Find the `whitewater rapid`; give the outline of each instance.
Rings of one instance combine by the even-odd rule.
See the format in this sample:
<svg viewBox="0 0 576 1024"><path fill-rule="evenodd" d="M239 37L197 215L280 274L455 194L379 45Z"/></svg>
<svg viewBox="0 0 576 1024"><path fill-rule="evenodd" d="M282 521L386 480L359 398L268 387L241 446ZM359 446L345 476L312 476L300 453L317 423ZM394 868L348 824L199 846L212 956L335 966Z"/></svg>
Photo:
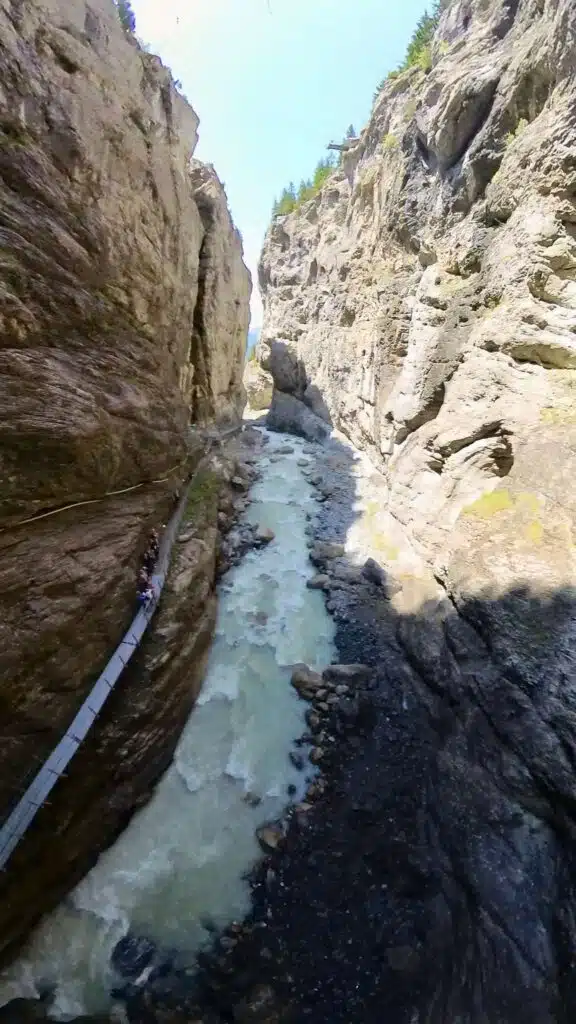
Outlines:
<svg viewBox="0 0 576 1024"><path fill-rule="evenodd" d="M272 433L261 462L262 478L254 485L245 519L272 528L276 539L261 551L250 552L221 584L216 633L201 694L181 737L174 758L148 805L136 814L125 831L78 886L38 928L19 960L0 975L0 1006L17 997L37 998L49 992L51 1019L69 1022L80 1015L108 1011L113 1003L112 992L119 980L110 961L115 946L126 934L147 938L182 966L193 966L197 952L213 939L211 933L244 916L249 908L249 886L245 876L260 855L254 829L279 815L288 802L287 788L294 785L296 801L304 793L306 773L298 772L288 758L295 739L304 732L305 706L290 685L290 666L301 661L319 669L333 659L333 627L319 592L306 589L306 580L311 574L306 538L307 513L313 515L317 506L301 468L304 443L290 438L291 453L278 454L288 440Z"/></svg>

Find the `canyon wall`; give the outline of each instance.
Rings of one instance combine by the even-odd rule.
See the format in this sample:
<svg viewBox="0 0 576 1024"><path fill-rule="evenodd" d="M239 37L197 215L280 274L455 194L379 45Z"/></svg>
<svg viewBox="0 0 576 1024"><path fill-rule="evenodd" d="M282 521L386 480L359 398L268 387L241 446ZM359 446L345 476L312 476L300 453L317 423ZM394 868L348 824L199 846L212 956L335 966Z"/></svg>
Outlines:
<svg viewBox="0 0 576 1024"><path fill-rule="evenodd" d="M277 387L268 419L272 426L318 436L333 426L366 452L379 471L369 501L356 491L347 520L350 540L370 520L371 553L382 566L388 590L378 607L379 669L383 694L373 735L364 741L381 776L367 803L367 863L387 866L385 899L372 895L366 913L380 922L382 972L391 946L406 959L394 970L406 1004L420 1009L393 1018L442 1024L448 1021L570 1021L574 1012L576 776L575 706L576 638L576 7L571 0L452 0L440 18L429 56L386 82L376 98L368 124L319 193L291 214L273 219L259 267L266 314L258 356ZM360 631L362 603L355 595L352 637Z"/></svg>
<svg viewBox="0 0 576 1024"><path fill-rule="evenodd" d="M412 543L451 592L482 585L504 588L523 576L552 588L576 581L573 539L576 418L576 8L566 0L455 0L440 18L427 67L415 66L388 80L376 97L368 124L319 194L291 215L275 218L265 241L259 270L266 311L258 359L273 374L277 392L271 420L289 423L295 397L366 450L389 483L388 506Z"/></svg>
<svg viewBox="0 0 576 1024"><path fill-rule="evenodd" d="M250 281L222 187L213 169L193 159L199 120L164 67L123 28L112 0L0 0L0 587L0 813L3 819L29 778L63 733L134 615L136 575L151 527L160 527L172 510L174 492L198 463L203 445L195 427L237 424L245 401L241 378L249 314ZM25 842L18 848L2 881L0 948L20 939L32 921L80 875L149 788L170 755L199 685L214 616L213 590L217 509L212 501L210 512L179 550L153 638L105 710L101 724Z"/></svg>

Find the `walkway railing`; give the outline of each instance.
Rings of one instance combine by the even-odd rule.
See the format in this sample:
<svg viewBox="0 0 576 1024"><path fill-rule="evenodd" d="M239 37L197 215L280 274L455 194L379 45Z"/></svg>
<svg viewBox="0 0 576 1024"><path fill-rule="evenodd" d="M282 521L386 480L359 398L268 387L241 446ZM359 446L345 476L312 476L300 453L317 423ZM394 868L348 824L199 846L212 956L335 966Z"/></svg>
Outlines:
<svg viewBox="0 0 576 1024"><path fill-rule="evenodd" d="M155 573L152 577L153 596L147 605L138 611L129 628L63 737L38 772L3 825L0 829L0 869L4 868L10 856L30 826L38 811L67 767L91 728L126 666L140 643L157 607L165 582L171 551L179 529L186 505L190 489L200 468L201 463L187 486L167 526L161 539ZM238 431L241 427L234 427L215 436L209 436L204 455L212 442L216 442Z"/></svg>

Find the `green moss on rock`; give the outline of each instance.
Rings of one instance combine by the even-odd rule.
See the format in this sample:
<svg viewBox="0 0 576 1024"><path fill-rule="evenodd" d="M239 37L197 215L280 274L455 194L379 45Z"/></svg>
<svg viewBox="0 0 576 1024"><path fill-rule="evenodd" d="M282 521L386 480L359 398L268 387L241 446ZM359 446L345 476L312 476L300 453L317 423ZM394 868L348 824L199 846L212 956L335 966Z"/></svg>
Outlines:
<svg viewBox="0 0 576 1024"><path fill-rule="evenodd" d="M497 513L503 511L512 510L515 506L511 495L509 491L504 489L489 492L481 496L475 501L463 509L463 514L468 515L474 515L484 518L488 518Z"/></svg>

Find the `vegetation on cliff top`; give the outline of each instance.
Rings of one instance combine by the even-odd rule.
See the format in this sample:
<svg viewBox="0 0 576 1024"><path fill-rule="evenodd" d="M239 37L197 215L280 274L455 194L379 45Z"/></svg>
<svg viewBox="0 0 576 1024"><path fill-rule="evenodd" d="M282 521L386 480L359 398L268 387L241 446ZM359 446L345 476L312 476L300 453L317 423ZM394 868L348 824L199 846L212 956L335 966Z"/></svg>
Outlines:
<svg viewBox="0 0 576 1024"><path fill-rule="evenodd" d="M425 73L431 69L431 43L442 13L447 7L449 0L435 0L431 15L426 10L418 22L409 42L404 59L397 69L390 71L386 77L380 82L375 93L375 99L379 94L388 80L393 79L409 68L419 66Z"/></svg>
<svg viewBox="0 0 576 1024"><path fill-rule="evenodd" d="M299 208L304 203L315 196L320 190L335 168L337 161L330 156L318 162L312 178L306 180L302 180L297 191L292 182L283 190L279 199L275 201L272 212L273 217L280 216L290 213Z"/></svg>
<svg viewBox="0 0 576 1024"><path fill-rule="evenodd" d="M385 79L381 81L374 95L375 100L388 80L395 78L403 72L412 67L418 66L427 73L432 66L431 49L432 40L442 14L451 0L433 0L432 14L426 10L416 25L409 42L404 59L397 69L390 71ZM337 160L330 157L319 162L312 178L301 182L298 190L292 181L282 192L279 198L273 203L272 218L292 213L319 192L337 164ZM345 138L354 138L356 134L353 126L350 124ZM124 0L117 0L118 4Z"/></svg>
<svg viewBox="0 0 576 1024"><path fill-rule="evenodd" d="M297 209L304 203L315 196L321 189L334 170L338 165L339 159L332 153L329 157L319 161L311 179L302 180L297 191L292 181L283 191L279 199L274 202L272 213L273 217L285 215ZM356 138L356 130L351 123L346 132L346 139L348 140Z"/></svg>
<svg viewBox="0 0 576 1024"><path fill-rule="evenodd" d="M119 18L125 31L134 34L136 29L136 21L130 0L115 0L115 2Z"/></svg>

